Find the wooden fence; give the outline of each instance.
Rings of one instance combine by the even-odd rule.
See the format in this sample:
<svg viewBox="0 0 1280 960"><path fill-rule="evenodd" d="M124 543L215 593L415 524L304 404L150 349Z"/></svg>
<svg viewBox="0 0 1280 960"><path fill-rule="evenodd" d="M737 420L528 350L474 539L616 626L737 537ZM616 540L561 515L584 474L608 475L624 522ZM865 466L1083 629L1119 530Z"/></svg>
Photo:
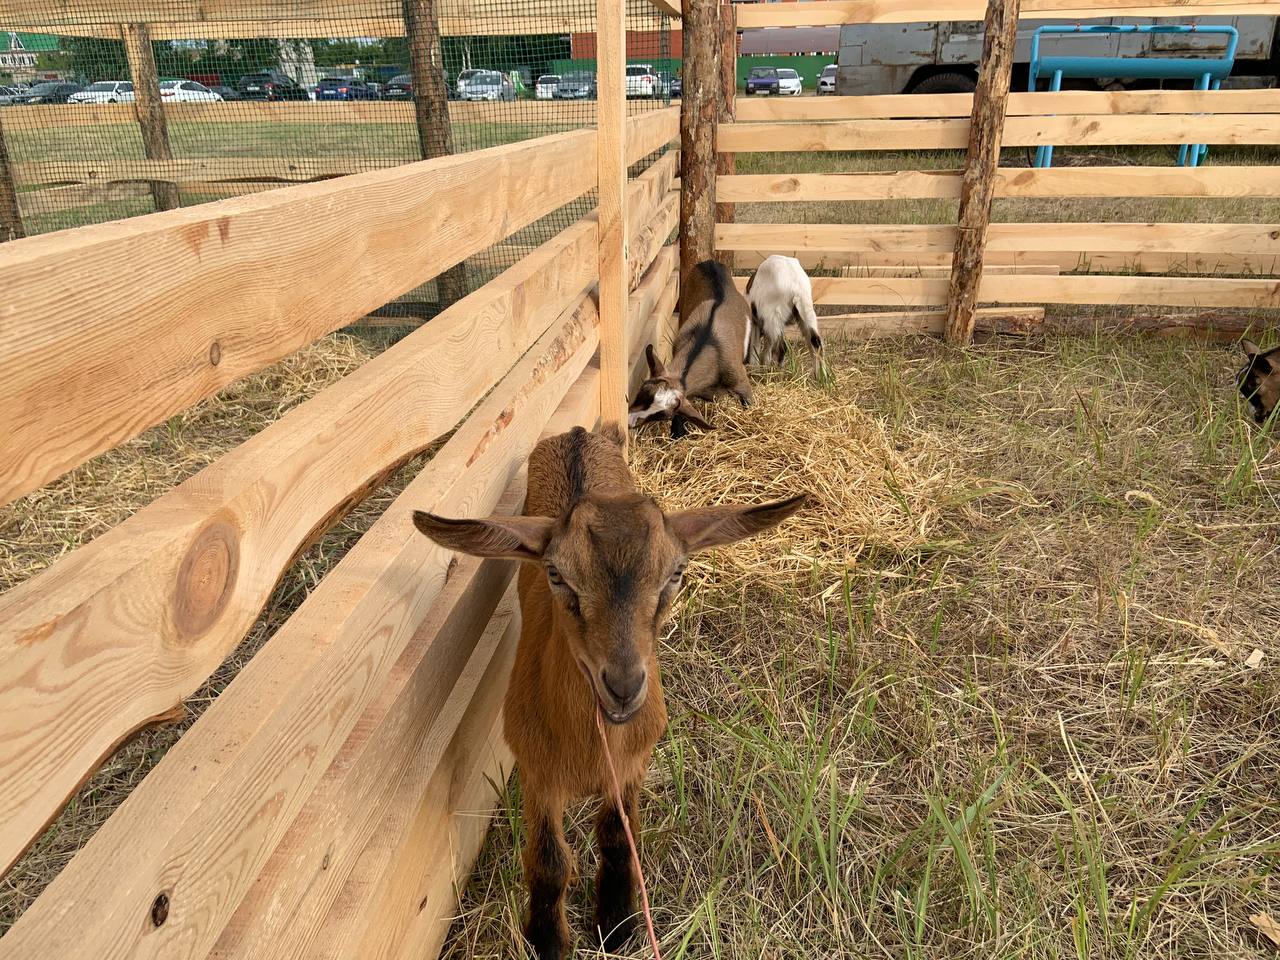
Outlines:
<svg viewBox="0 0 1280 960"><path fill-rule="evenodd" d="M449 435L408 486L0 941L4 960L90 957L434 957L511 762L500 734L501 701L519 627L510 563L454 558L413 531L411 509L470 515L521 509L524 461L539 436L616 417L647 343L669 344L677 296L675 154L668 152L630 181L626 169L679 136L675 109L625 116L620 44L625 19L601 4L601 52L619 63L615 84L602 83L599 127L1 244L0 400L12 426L0 436L0 503L7 503L510 236L525 225L599 188L600 208L515 261L504 273L134 515L0 598L0 866L7 871L106 756L135 731L179 706L243 640L277 582L299 552L397 467ZM336 260L315 256L339 242L363 253Z"/></svg>
<svg viewBox="0 0 1280 960"><path fill-rule="evenodd" d="M724 154L791 151L968 150L970 168L857 173L725 174L717 180L717 200L722 203L959 199L963 218L965 177L983 177L996 198L1280 197L1280 167L1218 165L1190 168L1170 166L994 167L987 174L976 167L977 103L986 92L981 82L977 94L764 99L738 98L731 113L737 118L718 130L718 150ZM978 301L991 305L1106 304L1217 308L1279 308L1280 223L989 223L989 201L969 227L986 239L973 281ZM1175 145L1184 143L1280 145L1280 90L1265 90L1012 93L993 121L996 146L1005 147ZM722 222L715 226L716 249L734 254L738 266L755 266L767 252L795 254L809 267L841 274L814 279L816 301L825 305L954 309L950 286L963 269L956 251L962 233L954 223L923 225ZM903 22L988 16L988 29L1019 10L1016 0L969 2L819 0L805 3L737 7L739 27ZM1108 0L1021 0L1021 14L1071 20L1094 16L1188 16L1209 14L1280 13L1280 3L1229 2L1137 4ZM869 329L883 330L890 319L880 314ZM982 273L982 264L1022 269ZM1077 271L1123 271L1126 275L1085 275ZM919 318L903 313L902 322L914 330ZM1250 276L1187 276L1198 273L1236 273ZM951 279L937 269L953 264Z"/></svg>

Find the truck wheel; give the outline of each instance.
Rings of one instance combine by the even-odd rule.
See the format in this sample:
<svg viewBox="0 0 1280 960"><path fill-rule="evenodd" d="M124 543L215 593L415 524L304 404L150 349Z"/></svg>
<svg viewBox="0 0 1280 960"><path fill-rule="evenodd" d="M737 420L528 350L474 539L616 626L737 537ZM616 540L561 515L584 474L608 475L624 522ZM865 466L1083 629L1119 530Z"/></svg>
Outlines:
<svg viewBox="0 0 1280 960"><path fill-rule="evenodd" d="M931 75L911 89L910 93L917 94L971 93L976 90L976 82L970 75L956 72L949 72Z"/></svg>

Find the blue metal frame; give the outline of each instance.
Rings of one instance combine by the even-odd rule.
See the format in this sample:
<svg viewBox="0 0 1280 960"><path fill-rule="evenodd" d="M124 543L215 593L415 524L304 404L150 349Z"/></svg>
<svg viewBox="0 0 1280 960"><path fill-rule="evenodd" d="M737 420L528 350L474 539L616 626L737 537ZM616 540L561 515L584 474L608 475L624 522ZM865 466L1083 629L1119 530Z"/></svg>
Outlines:
<svg viewBox="0 0 1280 960"><path fill-rule="evenodd" d="M1060 25L1039 27L1033 34L1029 75L1029 91L1036 92L1038 79L1050 77L1050 91L1060 91L1063 77L1095 79L1116 76L1149 79L1193 79L1197 90L1218 89L1233 68L1238 42L1238 30L1230 25L1209 26L1156 24L1152 25L1077 25L1072 26ZM1139 33L1194 33L1228 36L1226 51L1221 58L1139 58L1080 56L1040 56L1040 43L1042 34ZM1207 145L1184 145L1178 153L1178 165L1196 167L1207 154ZM1048 168L1052 164L1053 145L1044 145L1037 148L1034 166Z"/></svg>

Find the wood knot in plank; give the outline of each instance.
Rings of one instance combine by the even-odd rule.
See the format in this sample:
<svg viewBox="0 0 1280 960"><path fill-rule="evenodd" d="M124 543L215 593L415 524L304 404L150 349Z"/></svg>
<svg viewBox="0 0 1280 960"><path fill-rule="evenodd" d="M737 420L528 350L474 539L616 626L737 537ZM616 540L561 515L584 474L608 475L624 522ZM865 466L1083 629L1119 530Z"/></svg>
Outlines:
<svg viewBox="0 0 1280 960"><path fill-rule="evenodd" d="M178 640L192 640L203 634L216 620L225 608L232 594L238 571L239 557L239 530L225 518L216 518L197 533L187 550L179 568L172 601L174 621Z"/></svg>

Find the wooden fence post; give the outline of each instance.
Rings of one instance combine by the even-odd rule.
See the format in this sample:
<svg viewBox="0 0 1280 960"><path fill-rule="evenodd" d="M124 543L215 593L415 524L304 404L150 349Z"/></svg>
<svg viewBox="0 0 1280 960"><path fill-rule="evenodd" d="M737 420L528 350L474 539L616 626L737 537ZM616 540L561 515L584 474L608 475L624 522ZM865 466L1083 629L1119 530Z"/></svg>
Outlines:
<svg viewBox="0 0 1280 960"><path fill-rule="evenodd" d="M0 242L23 238L25 234L19 207L15 182L9 158L5 139L2 119L0 119Z"/></svg>
<svg viewBox="0 0 1280 960"><path fill-rule="evenodd" d="M159 79L148 27L143 23L121 24L121 32L134 87L136 115L141 129L144 155L149 160L172 160L172 155L159 85ZM179 188L175 182L152 180L150 186L157 209L163 210L175 209L181 205Z"/></svg>
<svg viewBox="0 0 1280 960"><path fill-rule="evenodd" d="M454 150L438 18L435 0L403 0L402 11L408 48L417 133L423 158L430 159L453 154ZM467 277L465 264L461 263L450 267L437 277L438 308L443 309L467 295Z"/></svg>
<svg viewBox="0 0 1280 960"><path fill-rule="evenodd" d="M1019 0L989 0L985 23L982 60L974 100L966 164L963 176L958 217L958 231L949 288L945 335L949 342L966 346L971 341L995 180L999 160L1019 14Z"/></svg>
<svg viewBox="0 0 1280 960"><path fill-rule="evenodd" d="M734 122L736 111L737 57L738 48L735 7L727 1L720 6L720 58L720 99L719 123ZM731 175L736 171L736 155L732 153L717 154L717 175ZM736 206L732 203L717 203L715 223L734 223ZM734 266L734 251L716 251L716 258L731 272Z"/></svg>
<svg viewBox="0 0 1280 960"><path fill-rule="evenodd" d="M625 431L629 374L627 316L628 283L626 206L625 201L627 174L625 142L626 106L625 75L625 4L615 0L597 0L597 171L599 214L598 262L599 274L600 354L600 424L616 423Z"/></svg>
<svg viewBox="0 0 1280 960"><path fill-rule="evenodd" d="M682 62L683 84L680 123L681 228L680 243L680 268L682 277L696 264L713 256L714 246L716 155L716 133L720 104L720 47L719 0L682 0L683 58Z"/></svg>

